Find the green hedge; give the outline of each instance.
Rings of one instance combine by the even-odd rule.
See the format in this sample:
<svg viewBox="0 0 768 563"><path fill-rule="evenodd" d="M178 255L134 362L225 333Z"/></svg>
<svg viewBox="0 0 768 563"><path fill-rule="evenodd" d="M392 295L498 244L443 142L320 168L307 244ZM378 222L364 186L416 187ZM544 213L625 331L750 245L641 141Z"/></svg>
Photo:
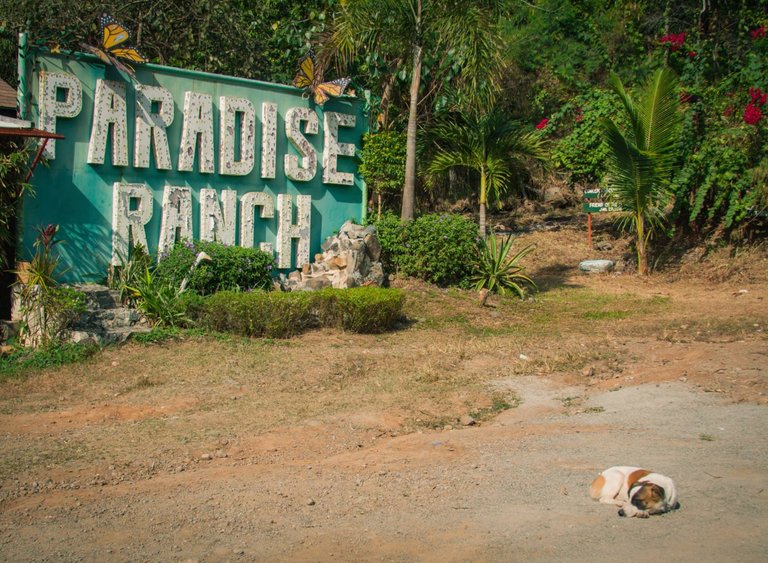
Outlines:
<svg viewBox="0 0 768 563"><path fill-rule="evenodd" d="M197 324L207 329L222 332L231 332L245 336L279 338L285 338L298 334L311 327L320 326L340 328L354 332L375 333L392 329L402 314L404 295L400 290L363 287L350 289L327 289L317 292L220 292L208 297L202 305L196 305L195 315Z"/></svg>
<svg viewBox="0 0 768 563"><path fill-rule="evenodd" d="M176 243L167 255L162 256L154 274L174 287L178 287L187 275L199 252L205 252L212 259L200 263L189 280L187 288L203 295L209 295L220 291L235 290L245 291L255 289L268 290L272 288L272 273L274 265L272 256L258 249L229 246L214 242L198 241L182 241Z"/></svg>
<svg viewBox="0 0 768 563"><path fill-rule="evenodd" d="M386 214L376 224L379 241L382 247L382 259L385 269L398 272L403 275L418 278L440 286L468 286L472 270L472 262L478 239L478 227L476 223L460 215L450 214L427 214L407 223L402 223L394 214Z"/></svg>

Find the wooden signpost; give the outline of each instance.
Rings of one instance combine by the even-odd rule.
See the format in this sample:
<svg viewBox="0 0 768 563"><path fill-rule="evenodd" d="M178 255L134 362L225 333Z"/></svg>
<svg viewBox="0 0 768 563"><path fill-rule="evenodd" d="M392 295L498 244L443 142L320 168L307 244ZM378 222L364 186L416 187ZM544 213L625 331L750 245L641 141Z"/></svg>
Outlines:
<svg viewBox="0 0 768 563"><path fill-rule="evenodd" d="M592 244L592 213L598 212L613 212L622 211L621 207L609 201L609 196L607 192L599 188L592 188L583 190L583 210L587 215L588 239L588 243L591 248Z"/></svg>

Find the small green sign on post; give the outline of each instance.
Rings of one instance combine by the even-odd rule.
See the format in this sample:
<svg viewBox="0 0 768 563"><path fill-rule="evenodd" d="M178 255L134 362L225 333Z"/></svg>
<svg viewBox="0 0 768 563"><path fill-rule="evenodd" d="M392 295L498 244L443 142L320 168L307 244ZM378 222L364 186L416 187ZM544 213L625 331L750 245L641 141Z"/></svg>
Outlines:
<svg viewBox="0 0 768 563"><path fill-rule="evenodd" d="M615 212L622 211L621 207L617 204L610 201L608 191L598 188L583 189L583 199L582 206L583 212L587 213L588 243L591 248L592 242L592 213L609 212Z"/></svg>

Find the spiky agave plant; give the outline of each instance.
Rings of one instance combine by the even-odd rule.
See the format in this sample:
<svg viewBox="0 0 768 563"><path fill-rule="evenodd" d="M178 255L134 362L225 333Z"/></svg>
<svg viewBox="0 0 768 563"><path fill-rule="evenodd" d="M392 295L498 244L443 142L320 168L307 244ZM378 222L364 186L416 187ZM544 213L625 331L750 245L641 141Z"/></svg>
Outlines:
<svg viewBox="0 0 768 563"><path fill-rule="evenodd" d="M474 263L474 273L471 278L475 290L480 291L485 290L503 295L510 293L514 294L521 298L525 297L527 285L537 290L535 282L524 273L525 267L520 264L521 260L535 249L534 245L527 245L512 256L513 237L509 236L505 237L499 246L496 236L492 235L478 243L478 251Z"/></svg>

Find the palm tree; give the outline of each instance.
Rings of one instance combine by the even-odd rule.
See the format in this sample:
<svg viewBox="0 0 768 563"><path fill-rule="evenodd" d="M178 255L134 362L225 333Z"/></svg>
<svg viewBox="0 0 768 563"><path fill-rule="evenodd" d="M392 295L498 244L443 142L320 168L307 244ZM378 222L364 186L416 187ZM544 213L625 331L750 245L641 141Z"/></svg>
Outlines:
<svg viewBox="0 0 768 563"><path fill-rule="evenodd" d="M612 120L603 120L604 140L609 149L607 172L604 185L612 202L627 212L621 220L623 226L636 234L636 247L639 273L645 275L649 272L647 250L648 242L652 234L664 221L663 211L670 199L669 179L675 167L676 147L682 118L679 99L675 91L678 84L677 76L667 67L656 72L644 87L639 104L634 103L615 74L611 75L611 87L622 101L629 126L624 134Z"/></svg>
<svg viewBox="0 0 768 563"><path fill-rule="evenodd" d="M417 137L419 104L423 99L422 85L424 56L443 61L450 53L460 64L459 81L466 85L465 91L470 98L489 98L489 93L495 90L501 67L501 39L497 29L498 18L505 4L504 0L482 0L474 2L459 2L455 0L342 0L332 38L333 47L344 62L350 62L359 51L381 52L391 64L390 76L404 70L410 73L409 107L406 143L407 147L401 218L408 221L413 218L415 197ZM432 95L440 86L440 81L434 81Z"/></svg>
<svg viewBox="0 0 768 563"><path fill-rule="evenodd" d="M428 168L429 174L435 174L453 167L463 167L476 171L479 175L479 232L482 237L486 237L486 210L489 196L498 200L511 184L518 183L526 168L528 158L544 162L546 156L545 145L540 133L536 131L523 133L517 124L511 121L497 108L488 113L478 115L474 112L469 112L466 117L436 125L432 133L437 140L438 149Z"/></svg>

